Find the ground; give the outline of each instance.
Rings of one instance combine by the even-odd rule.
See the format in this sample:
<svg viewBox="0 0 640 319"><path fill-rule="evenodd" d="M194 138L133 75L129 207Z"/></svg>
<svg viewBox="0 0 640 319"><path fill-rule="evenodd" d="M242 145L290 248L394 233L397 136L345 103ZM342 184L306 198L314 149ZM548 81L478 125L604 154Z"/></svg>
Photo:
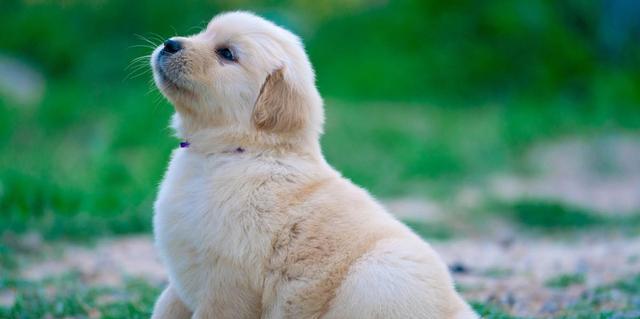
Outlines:
<svg viewBox="0 0 640 319"><path fill-rule="evenodd" d="M640 286L628 293L623 290L603 301L595 301L597 290L603 287L614 286L621 280L640 280L640 238L584 236L570 241L528 238L506 240L502 238L472 238L433 242L433 246L450 265L459 289L467 300L495 305L505 312L515 316L530 317L570 314L581 302L600 303L603 310L618 310L621 315L631 318L640 314ZM90 248L79 246L66 247L59 259L35 263L20 272L27 281L38 282L51 278L61 277L72 272L81 279L82 283L90 286L123 287L132 278L142 279L157 288L166 282L166 274L155 253L151 236L138 236L106 240ZM16 302L16 293L9 290L0 294L0 301L6 307Z"/></svg>

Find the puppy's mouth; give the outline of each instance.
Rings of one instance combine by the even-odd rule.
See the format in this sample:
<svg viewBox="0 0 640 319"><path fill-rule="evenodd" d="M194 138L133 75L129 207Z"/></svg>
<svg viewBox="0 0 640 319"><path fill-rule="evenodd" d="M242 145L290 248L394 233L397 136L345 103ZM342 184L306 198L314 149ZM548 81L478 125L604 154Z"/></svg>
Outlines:
<svg viewBox="0 0 640 319"><path fill-rule="evenodd" d="M168 76L166 72L163 68L162 64L158 64L156 68L156 72L157 72L160 84L163 88L166 87L175 90L179 90L182 88L177 83Z"/></svg>
<svg viewBox="0 0 640 319"><path fill-rule="evenodd" d="M191 91L182 78L184 73L184 66L178 61L168 59L175 59L175 57L165 55L160 52L155 56L152 64L155 76L156 83L159 88L169 93L173 92L184 93L190 93Z"/></svg>

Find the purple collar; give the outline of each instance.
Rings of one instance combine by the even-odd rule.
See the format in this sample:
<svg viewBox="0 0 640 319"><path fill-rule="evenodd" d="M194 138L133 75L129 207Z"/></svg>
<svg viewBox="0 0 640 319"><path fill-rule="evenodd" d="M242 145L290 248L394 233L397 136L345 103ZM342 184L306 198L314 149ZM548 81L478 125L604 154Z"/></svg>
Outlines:
<svg viewBox="0 0 640 319"><path fill-rule="evenodd" d="M179 144L180 148L188 148L190 145L190 143L186 141L181 141ZM241 147L238 147L232 151L235 153L244 153L245 149Z"/></svg>

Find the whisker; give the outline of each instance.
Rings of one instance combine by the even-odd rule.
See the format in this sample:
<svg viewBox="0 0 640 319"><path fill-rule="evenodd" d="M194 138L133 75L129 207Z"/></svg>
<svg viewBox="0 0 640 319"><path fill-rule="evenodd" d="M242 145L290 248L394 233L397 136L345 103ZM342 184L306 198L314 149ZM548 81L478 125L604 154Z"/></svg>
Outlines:
<svg viewBox="0 0 640 319"><path fill-rule="evenodd" d="M135 67L138 67L147 66L147 62L151 55L147 55L139 57L138 57L131 60L125 69L124 68L125 71L131 69Z"/></svg>
<svg viewBox="0 0 640 319"><path fill-rule="evenodd" d="M145 55L139 56L132 59L132 62L139 61L143 59L147 59L151 57L153 55L151 54L147 54Z"/></svg>
<svg viewBox="0 0 640 319"><path fill-rule="evenodd" d="M152 46L148 44L140 44L136 45L132 45L127 48L144 48L155 49L156 47L157 46Z"/></svg>
<svg viewBox="0 0 640 319"><path fill-rule="evenodd" d="M143 55L138 57L133 58L132 61L138 61L143 59L147 59L151 57L153 55L151 54L145 54L147 55Z"/></svg>
<svg viewBox="0 0 640 319"><path fill-rule="evenodd" d="M153 46L154 48L158 46L157 44L145 37L141 35L137 34L135 34L135 36L144 41Z"/></svg>
<svg viewBox="0 0 640 319"><path fill-rule="evenodd" d="M156 33L152 33L154 32L150 33L150 37L151 35L154 39L155 40L159 42L159 43L163 43L165 41L165 37L162 36Z"/></svg>
<svg viewBox="0 0 640 319"><path fill-rule="evenodd" d="M138 68L133 70L125 77L124 81L134 79L139 77L150 73L150 69L146 68Z"/></svg>
<svg viewBox="0 0 640 319"><path fill-rule="evenodd" d="M128 76L132 75L141 71L144 71L149 69L141 65L137 65L137 66L123 70L128 72Z"/></svg>
<svg viewBox="0 0 640 319"><path fill-rule="evenodd" d="M146 58L147 59L151 56L149 55L138 57L133 59L125 69L125 71L129 71L123 80L124 81L136 78L146 74L152 70L146 62Z"/></svg>

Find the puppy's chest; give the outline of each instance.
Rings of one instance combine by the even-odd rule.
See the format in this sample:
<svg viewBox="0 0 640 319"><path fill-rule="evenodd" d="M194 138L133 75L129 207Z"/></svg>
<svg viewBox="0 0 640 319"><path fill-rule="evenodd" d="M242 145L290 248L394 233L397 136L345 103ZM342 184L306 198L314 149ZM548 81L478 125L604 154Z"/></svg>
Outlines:
<svg viewBox="0 0 640 319"><path fill-rule="evenodd" d="M217 167L209 162L203 157L196 158L177 152L172 160L161 185L155 205L155 220L156 232L160 237L169 236L174 240L183 241L187 244L202 243L203 237L207 236L223 222L225 217L225 207L221 207L220 193L225 191L216 183L217 175Z"/></svg>
<svg viewBox="0 0 640 319"><path fill-rule="evenodd" d="M155 206L154 224L156 243L172 277L179 282L192 283L192 288L184 286L185 290L197 290L197 283L206 281L201 273L228 273L232 268L234 272L247 273L261 264L270 246L269 234L259 226L265 224L252 209L255 205L251 202L257 191L245 185L253 185L241 174L248 169L241 167L241 163L210 160L206 158L176 153L162 183ZM259 283L261 279L243 273L249 286L254 286L251 282Z"/></svg>

